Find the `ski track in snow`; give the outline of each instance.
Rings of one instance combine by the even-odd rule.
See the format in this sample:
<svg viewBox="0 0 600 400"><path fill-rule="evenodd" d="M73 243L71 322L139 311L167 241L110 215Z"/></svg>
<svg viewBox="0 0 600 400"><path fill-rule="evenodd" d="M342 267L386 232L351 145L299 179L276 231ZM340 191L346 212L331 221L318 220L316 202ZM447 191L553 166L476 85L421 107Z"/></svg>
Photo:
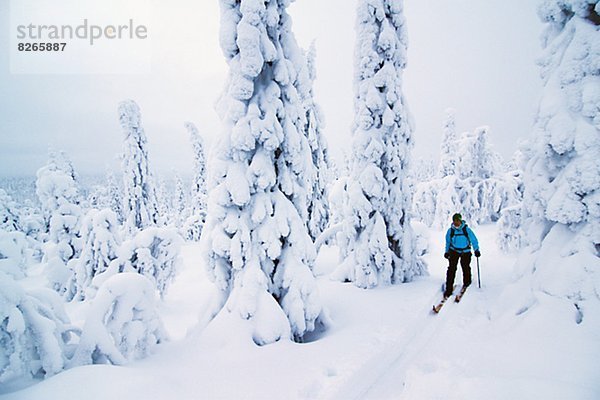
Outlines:
<svg viewBox="0 0 600 400"><path fill-rule="evenodd" d="M440 330L449 318L444 311L435 316L431 311L431 306L425 305L416 315L415 321L410 323L412 332L407 338L398 342L392 342L380 352L376 354L345 380L348 384L328 398L341 400L348 399L359 399L370 398L370 392L381 382L390 375L390 368L393 367L393 371L404 370L433 338L439 334ZM395 376L395 381L401 383L399 391L403 389L404 383L403 377ZM434 305L439 299L440 295L436 293L431 299L430 303Z"/></svg>
<svg viewBox="0 0 600 400"><path fill-rule="evenodd" d="M454 294L446 303L437 315L432 313L431 307L441 300L442 292L438 291L414 314L414 318L405 322L410 328L406 336L390 342L347 377L340 384L330 388L330 392L322 397L333 400L362 399L400 399L407 382L407 374L409 370L440 336L445 333L448 322L452 330L458 325L466 322L474 311L471 297L477 297L483 303L478 311L483 311L489 319L489 311L483 310L489 303L488 294L477 288L477 262L474 256L471 265L472 269L473 283L458 305L454 300L461 282L461 270L459 265L455 283L457 287ZM433 288L438 279L443 278L446 270L434 256L442 251L443 244L435 242L430 250L433 256L433 272L438 277L429 277ZM482 246L489 246L486 250L490 255L486 261L486 269L490 272L501 266L500 261L505 257L490 257L498 251L494 242L489 241ZM495 237L495 228L485 227L485 239ZM505 280L510 268L502 274ZM494 273L494 280L500 278ZM442 238L441 233L434 233L438 236Z"/></svg>

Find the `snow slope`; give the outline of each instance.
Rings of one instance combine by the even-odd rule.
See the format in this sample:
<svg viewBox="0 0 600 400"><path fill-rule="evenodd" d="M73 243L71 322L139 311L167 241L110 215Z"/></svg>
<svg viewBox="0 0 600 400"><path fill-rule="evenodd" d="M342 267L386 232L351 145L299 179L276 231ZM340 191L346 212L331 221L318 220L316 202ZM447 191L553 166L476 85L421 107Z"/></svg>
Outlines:
<svg viewBox="0 0 600 400"><path fill-rule="evenodd" d="M99 365L74 368L20 391L0 396L1 400L74 398L97 399L213 399L217 398L236 399L487 399L600 399L600 323L591 315L578 324L576 312L559 299L542 295L526 309L519 307L526 288L513 267L516 258L499 253L495 245L496 227L488 224L477 229L483 255L481 259L482 289L471 287L460 304L447 303L439 315L431 315L430 308L439 298L445 271L442 240L443 232L431 232L430 253L427 258L431 275L410 283L367 290L329 280L328 275L338 264L337 249L324 247L320 252L316 268L321 296L330 316L330 328L303 344L284 341L261 347L254 345L241 320L221 314L207 326L214 304L214 288L205 275L197 245L191 243L183 248L184 267L171 287L161 311L171 342L160 346L154 355L123 367ZM237 326L236 331L224 331L224 327Z"/></svg>

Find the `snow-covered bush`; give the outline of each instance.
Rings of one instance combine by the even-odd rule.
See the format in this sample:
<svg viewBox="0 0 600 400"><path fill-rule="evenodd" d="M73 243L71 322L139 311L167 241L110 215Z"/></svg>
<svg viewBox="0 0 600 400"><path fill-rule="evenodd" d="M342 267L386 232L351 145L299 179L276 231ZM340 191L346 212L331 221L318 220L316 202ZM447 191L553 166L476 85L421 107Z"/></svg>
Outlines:
<svg viewBox="0 0 600 400"><path fill-rule="evenodd" d="M72 329L57 294L48 289L36 292L26 292L19 283L10 276L0 270L0 383L5 383L11 380L28 376L35 377L49 377L59 372L64 368L69 352L69 343Z"/></svg>
<svg viewBox="0 0 600 400"><path fill-rule="evenodd" d="M0 271L12 276L15 279L20 279L25 277L26 270L28 263L30 253L28 249L28 242L26 236L21 232L11 231L13 232L7 232L0 229Z"/></svg>
<svg viewBox="0 0 600 400"><path fill-rule="evenodd" d="M523 235L521 233L521 226L523 219L523 212L522 205L515 205L515 206L504 208L501 212L501 216L498 222L499 229L498 230L498 242L500 249L506 252L511 252L519 250L525 244Z"/></svg>
<svg viewBox="0 0 600 400"><path fill-rule="evenodd" d="M197 241L199 240L206 220L206 212L207 206L206 202L207 194L206 171L206 157L203 140L194 124L188 121L185 126L189 134L194 154L194 169L191 200L191 214L185 221L183 229L186 239Z"/></svg>
<svg viewBox="0 0 600 400"><path fill-rule="evenodd" d="M358 4L357 37L355 56L355 121L353 135L353 157L350 176L345 185L343 205L343 229L336 238L344 261L333 274L335 278L354 282L358 287L369 288L383 283L406 282L426 272L424 262L416 256L414 249L415 241L410 224L411 195L407 175L411 149L413 145L412 126L402 91L402 72L406 64L407 37L402 1L385 0L376 2L360 0Z"/></svg>
<svg viewBox="0 0 600 400"><path fill-rule="evenodd" d="M7 231L13 231L22 230L20 225L19 217L20 217L17 203L2 189L0 189L0 230Z"/></svg>
<svg viewBox="0 0 600 400"><path fill-rule="evenodd" d="M145 277L135 273L121 273L108 278L100 288L89 309L78 346L73 357L70 361L71 366L108 363L120 365L124 364L128 361L142 358L149 354L156 345L166 340L167 336L157 311L157 298L155 289L151 281Z"/></svg>
<svg viewBox="0 0 600 400"><path fill-rule="evenodd" d="M120 123L124 134L122 166L123 170L123 207L124 221L126 232L131 235L140 230L156 224L158 219L157 203L155 189L152 182L151 171L149 167L146 136L142 126L140 110L137 104L131 100L120 102L118 110Z"/></svg>
<svg viewBox="0 0 600 400"><path fill-rule="evenodd" d="M307 231L308 209L315 173L311 160L311 148L304 131L306 123L300 88L309 74L300 74L306 63L291 30L291 20L286 9L290 2L245 0L240 1L221 0L221 46L230 70L227 86L218 106L224 128L220 140L215 146L211 160L207 222L202 235L209 274L228 300L224 312L234 312L254 325L253 337L256 343L264 344L292 336L298 340L314 329L322 310L315 280L311 270L316 255L312 241Z"/></svg>
<svg viewBox="0 0 600 400"><path fill-rule="evenodd" d="M107 269L112 260L116 259L118 250L120 243L119 227L116 214L111 209L104 209L102 210L90 210L83 220L82 229L83 248L80 257L71 261L69 265L74 270L74 284L76 292L76 297L79 301L85 299L85 291L91 284L93 278Z"/></svg>
<svg viewBox="0 0 600 400"><path fill-rule="evenodd" d="M180 262L179 255L182 239L174 228L165 228L151 227L138 232L133 238L122 243L117 252L117 256L102 273L97 273L93 279L89 295L93 296L93 292L112 276L125 272L137 272L150 280L161 296L165 295L168 287L176 275ZM110 238L110 231L106 236Z"/></svg>

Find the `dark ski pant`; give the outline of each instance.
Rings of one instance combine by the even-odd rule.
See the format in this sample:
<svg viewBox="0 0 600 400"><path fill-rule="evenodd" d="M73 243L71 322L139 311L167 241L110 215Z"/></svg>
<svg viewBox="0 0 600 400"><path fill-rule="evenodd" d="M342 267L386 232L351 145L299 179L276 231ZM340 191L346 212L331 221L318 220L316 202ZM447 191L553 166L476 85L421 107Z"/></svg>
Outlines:
<svg viewBox="0 0 600 400"><path fill-rule="evenodd" d="M472 281L470 264L472 255L471 252L461 253L450 251L449 254L449 266L447 271L445 295L449 296L452 294L454 283L458 262L460 259L460 262L463 274L463 286L469 286Z"/></svg>

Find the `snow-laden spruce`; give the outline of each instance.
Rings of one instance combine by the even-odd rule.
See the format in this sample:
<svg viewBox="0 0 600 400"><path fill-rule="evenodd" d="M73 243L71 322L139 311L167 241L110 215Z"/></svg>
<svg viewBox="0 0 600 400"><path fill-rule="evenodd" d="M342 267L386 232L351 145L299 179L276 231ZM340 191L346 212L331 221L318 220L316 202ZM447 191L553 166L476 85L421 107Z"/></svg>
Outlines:
<svg viewBox="0 0 600 400"><path fill-rule="evenodd" d="M191 198L191 214L186 220L183 228L186 239L195 241L199 240L206 220L206 211L207 207L206 202L207 194L206 171L206 156L204 148L204 142L195 125L190 122L186 122L184 127L188 130L194 156L193 180Z"/></svg>
<svg viewBox="0 0 600 400"><path fill-rule="evenodd" d="M95 276L104 272L113 260L117 258L118 249L121 242L118 223L116 214L111 209L95 210L93 209L88 212L84 218L82 224L82 238L84 243L80 257L71 261L69 264L72 268L74 272L73 282L76 292L76 299L83 300L86 298L86 289L91 285L92 281Z"/></svg>
<svg viewBox="0 0 600 400"><path fill-rule="evenodd" d="M80 204L80 194L74 171L71 164L63 153L57 156L54 152L50 152L47 165L37 170L36 193L40 203L46 226L47 239L44 245L44 260L48 266L48 276L51 286L68 300L72 299L75 293L71 284L73 272L67 267L67 263L71 260L78 257L81 250L80 226L82 210Z"/></svg>
<svg viewBox="0 0 600 400"><path fill-rule="evenodd" d="M314 330L321 312L321 303L312 271L315 255L314 246L307 230L308 205L316 176L312 162L311 147L305 134L306 116L299 86L309 85L307 73L301 73L306 62L291 30L291 20L286 11L289 1L265 0L221 0L221 46L230 70L227 86L218 106L223 125L223 133L212 154L209 181L208 218L202 237L210 275L228 299L223 312L233 312L252 323L254 341L260 345L291 337L300 340L306 333Z"/></svg>
<svg viewBox="0 0 600 400"><path fill-rule="evenodd" d="M131 235L140 230L156 224L158 218L157 203L155 189L152 183L151 171L149 167L146 136L142 126L140 110L137 104L131 100L127 100L120 103L118 108L120 124L124 135L122 162L123 176L123 201L124 225L126 232Z"/></svg>
<svg viewBox="0 0 600 400"><path fill-rule="evenodd" d="M308 75L308 79L302 79L306 84L300 86L301 96L305 113L305 125L304 129L311 149L312 162L315 173L315 178L313 182L312 195L309 200L308 209L308 228L310 236L314 241L325 230L329 223L330 213L330 208L328 200L328 188L332 179L332 170L328 152L328 147L322 131L324 127L324 121L323 114L319 106L315 101L313 87L316 76L315 55L316 49L313 41L306 55L306 68Z"/></svg>
<svg viewBox="0 0 600 400"><path fill-rule="evenodd" d="M188 206L188 196L185 185L181 177L178 173L175 173L175 193L173 201L173 209L175 213L175 224L178 228L183 226L184 220L186 217Z"/></svg>
<svg viewBox="0 0 600 400"><path fill-rule="evenodd" d="M443 178L450 175L455 175L457 172L457 167L458 137L456 129L456 112L453 108L446 109L446 116L443 125L443 135L441 144L440 159L438 170L438 174L440 178Z"/></svg>
<svg viewBox="0 0 600 400"><path fill-rule="evenodd" d="M525 271L524 275L531 279L535 297L543 297L548 295L565 300L579 315L576 321L585 323L587 317L599 312L600 274L600 18L600 1L549 0L541 2L538 10L540 18L547 25L542 40L544 52L539 62L544 87L530 144L530 158L524 172L525 191L524 208L530 220L523 233L530 245L528 256L518 261Z"/></svg>
<svg viewBox="0 0 600 400"><path fill-rule="evenodd" d="M49 377L61 371L65 366L69 353L68 344L70 340L72 328L63 308L63 302L55 292L48 289L27 292L21 284L0 270L0 384L26 377Z"/></svg>
<svg viewBox="0 0 600 400"><path fill-rule="evenodd" d="M415 241L409 220L411 197L407 176L411 149L413 145L411 120L402 91L402 72L406 64L407 38L402 1L379 1L359 0L357 14L357 39L355 51L355 119L353 137L353 156L350 176L345 185L343 207L343 229L338 235L337 240L344 261L333 274L338 279L352 281L359 287L368 288L384 283L405 282L427 272L424 263L415 253Z"/></svg>
<svg viewBox="0 0 600 400"><path fill-rule="evenodd" d="M106 185L108 193L108 203L104 206L110 208L115 214L120 225L125 221L123 206L123 198L122 191L117 181L114 176L113 171L107 168L106 175Z"/></svg>
<svg viewBox="0 0 600 400"><path fill-rule="evenodd" d="M92 301L75 353L69 363L70 366L108 363L120 365L124 364L128 361L142 358L148 355L156 345L166 340L167 336L157 311L157 298L155 289L151 281L144 276L134 273L120 273L105 281Z"/></svg>

